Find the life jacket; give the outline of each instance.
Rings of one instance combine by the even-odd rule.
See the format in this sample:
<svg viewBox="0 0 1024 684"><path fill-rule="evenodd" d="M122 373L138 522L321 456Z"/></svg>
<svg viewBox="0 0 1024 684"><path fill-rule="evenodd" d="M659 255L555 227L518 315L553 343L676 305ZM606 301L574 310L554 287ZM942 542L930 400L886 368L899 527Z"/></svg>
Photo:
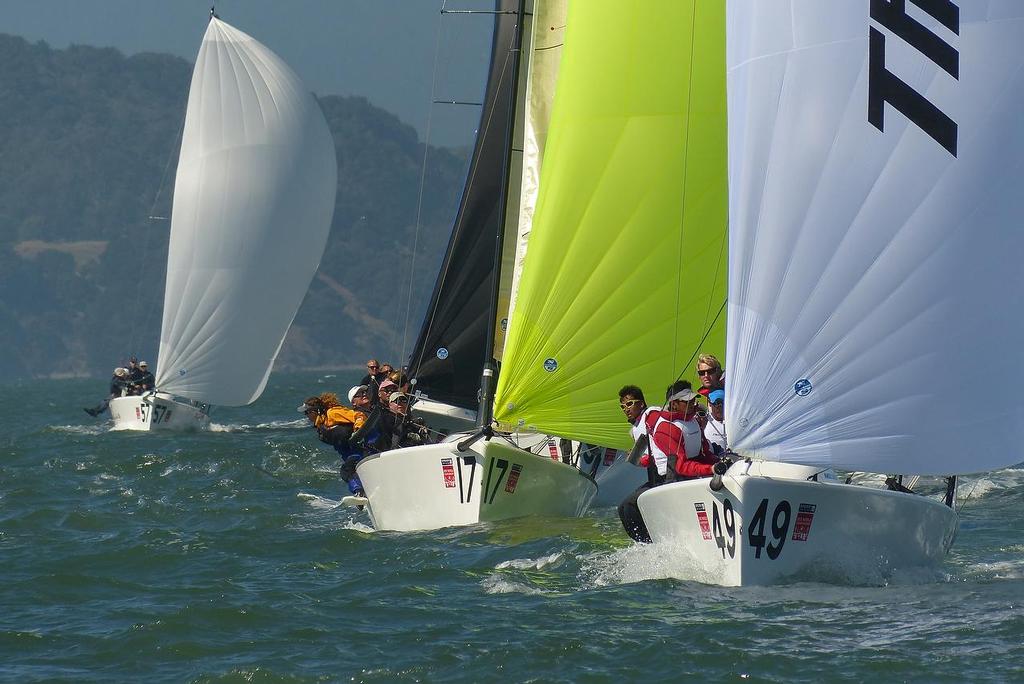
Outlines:
<svg viewBox="0 0 1024 684"><path fill-rule="evenodd" d="M718 459L714 456L699 424L692 415L661 410L647 412L643 417L644 425L649 438L649 451L660 475L667 475L671 469L672 479L686 479L711 475L710 468Z"/></svg>
<svg viewBox="0 0 1024 684"><path fill-rule="evenodd" d="M314 424L317 429L329 429L340 426L350 425L352 431L359 429L365 423L367 416L365 413L349 407L343 406L335 406L330 408L323 414L316 416Z"/></svg>
<svg viewBox="0 0 1024 684"><path fill-rule="evenodd" d="M349 441L354 432L363 426L367 418L366 414L358 410L343 406L335 406L330 408L323 414L316 416L314 423L320 440L332 446L343 455L348 455L351 450Z"/></svg>

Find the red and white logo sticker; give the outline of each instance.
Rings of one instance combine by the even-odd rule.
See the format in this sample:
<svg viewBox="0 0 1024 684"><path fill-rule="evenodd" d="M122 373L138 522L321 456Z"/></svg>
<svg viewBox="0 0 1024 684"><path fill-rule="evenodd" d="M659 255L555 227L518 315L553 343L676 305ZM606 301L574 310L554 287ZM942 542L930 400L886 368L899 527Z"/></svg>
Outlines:
<svg viewBox="0 0 1024 684"><path fill-rule="evenodd" d="M616 458L617 450L613 448L606 448L605 450L603 464L605 466L609 466L613 464Z"/></svg>
<svg viewBox="0 0 1024 684"><path fill-rule="evenodd" d="M514 493L521 473L523 469L522 464L513 464L506 483L505 492L510 493Z"/></svg>
<svg viewBox="0 0 1024 684"><path fill-rule="evenodd" d="M549 454L551 459L556 461L560 460L560 458L557 446L554 440L549 440L548 445Z"/></svg>
<svg viewBox="0 0 1024 684"><path fill-rule="evenodd" d="M456 486L455 472L452 458L445 458L441 460L444 483L446 488L455 488Z"/></svg>
<svg viewBox="0 0 1024 684"><path fill-rule="evenodd" d="M794 526L794 531L791 539L795 541L807 541L816 508L815 504L800 503Z"/></svg>
<svg viewBox="0 0 1024 684"><path fill-rule="evenodd" d="M703 540L712 540L711 526L710 526L704 503L700 502L695 503L696 514Z"/></svg>

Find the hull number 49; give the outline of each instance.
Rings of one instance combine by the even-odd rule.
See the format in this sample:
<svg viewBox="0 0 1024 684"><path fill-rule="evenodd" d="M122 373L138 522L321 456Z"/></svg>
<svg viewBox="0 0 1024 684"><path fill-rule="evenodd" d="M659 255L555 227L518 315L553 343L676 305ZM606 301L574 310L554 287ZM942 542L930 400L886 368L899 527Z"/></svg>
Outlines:
<svg viewBox="0 0 1024 684"><path fill-rule="evenodd" d="M793 506L788 500L780 500L771 508L768 498L763 498L746 526L746 542L754 551L754 559L761 559L763 554L770 560L776 560L782 552L792 527L793 533L791 539L795 541L807 541L816 508L815 504L800 503L794 523ZM712 500L709 522L704 502L695 503L696 513L702 537L707 540L714 539L724 558L735 558L737 539L742 533L738 525L733 503L727 498L723 498L720 511L718 500Z"/></svg>

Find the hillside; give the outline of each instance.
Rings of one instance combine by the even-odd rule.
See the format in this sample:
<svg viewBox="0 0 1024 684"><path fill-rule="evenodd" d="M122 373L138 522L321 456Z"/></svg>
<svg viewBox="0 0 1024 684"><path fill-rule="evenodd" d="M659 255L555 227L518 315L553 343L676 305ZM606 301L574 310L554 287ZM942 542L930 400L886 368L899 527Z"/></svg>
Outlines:
<svg viewBox="0 0 1024 684"><path fill-rule="evenodd" d="M174 168L191 70L189 62L168 55L144 54L127 57L115 50L76 46L63 50L0 34L0 224L0 382L29 377L75 375L105 376L131 353L153 360L157 352ZM361 98L328 96L319 99L334 137L339 167L337 203L329 242L319 270L278 359L277 369L332 368L359 363L371 355L399 362L404 336L415 337L449 233L465 173L466 153L433 147L428 150L426 174L422 173L424 147L413 128ZM425 179L418 239L415 231L421 174ZM411 314L406 313L411 281Z"/></svg>

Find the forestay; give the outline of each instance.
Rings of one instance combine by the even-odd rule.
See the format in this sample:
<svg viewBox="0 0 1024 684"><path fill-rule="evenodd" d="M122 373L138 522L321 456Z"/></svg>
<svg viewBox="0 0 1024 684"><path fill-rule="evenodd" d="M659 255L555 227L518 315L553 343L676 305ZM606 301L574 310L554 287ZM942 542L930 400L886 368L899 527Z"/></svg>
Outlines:
<svg viewBox="0 0 1024 684"><path fill-rule="evenodd" d="M262 392L274 360L323 253L333 213L337 169L333 142L318 104L293 71L261 43L214 17L209 24L193 72L175 185L162 330L156 384L160 390L218 405L243 405L254 401Z"/></svg>
<svg viewBox="0 0 1024 684"><path fill-rule="evenodd" d="M490 67L478 134L463 194L447 250L424 322L410 360L410 366L417 383L416 388L435 400L468 409L476 409L479 401L477 397L483 365L492 353L487 347L489 327L495 325L495 316L491 308L491 294L494 289L496 237L501 233L500 209L506 186L505 162L514 124L511 105L515 90L513 60L518 57L512 49L516 35L518 0L497 0Z"/></svg>
<svg viewBox="0 0 1024 684"><path fill-rule="evenodd" d="M727 421L731 447L746 455L877 472L944 474L983 471L1022 461L1024 438L1024 325L1018 312L1024 296L1024 194L1020 189L1024 151L1024 129L1018 120L1024 108L1024 3L1013 1L779 1L733 0L728 6L730 225Z"/></svg>
<svg viewBox="0 0 1024 684"><path fill-rule="evenodd" d="M569 5L565 43L543 162L537 207L499 379L494 413L503 424L621 448L629 445L627 426L617 405L617 389L627 383L639 384L658 402L665 387L690 365L698 349L720 351L724 344L726 172L725 159L725 99L724 8L721 2L590 0Z"/></svg>

